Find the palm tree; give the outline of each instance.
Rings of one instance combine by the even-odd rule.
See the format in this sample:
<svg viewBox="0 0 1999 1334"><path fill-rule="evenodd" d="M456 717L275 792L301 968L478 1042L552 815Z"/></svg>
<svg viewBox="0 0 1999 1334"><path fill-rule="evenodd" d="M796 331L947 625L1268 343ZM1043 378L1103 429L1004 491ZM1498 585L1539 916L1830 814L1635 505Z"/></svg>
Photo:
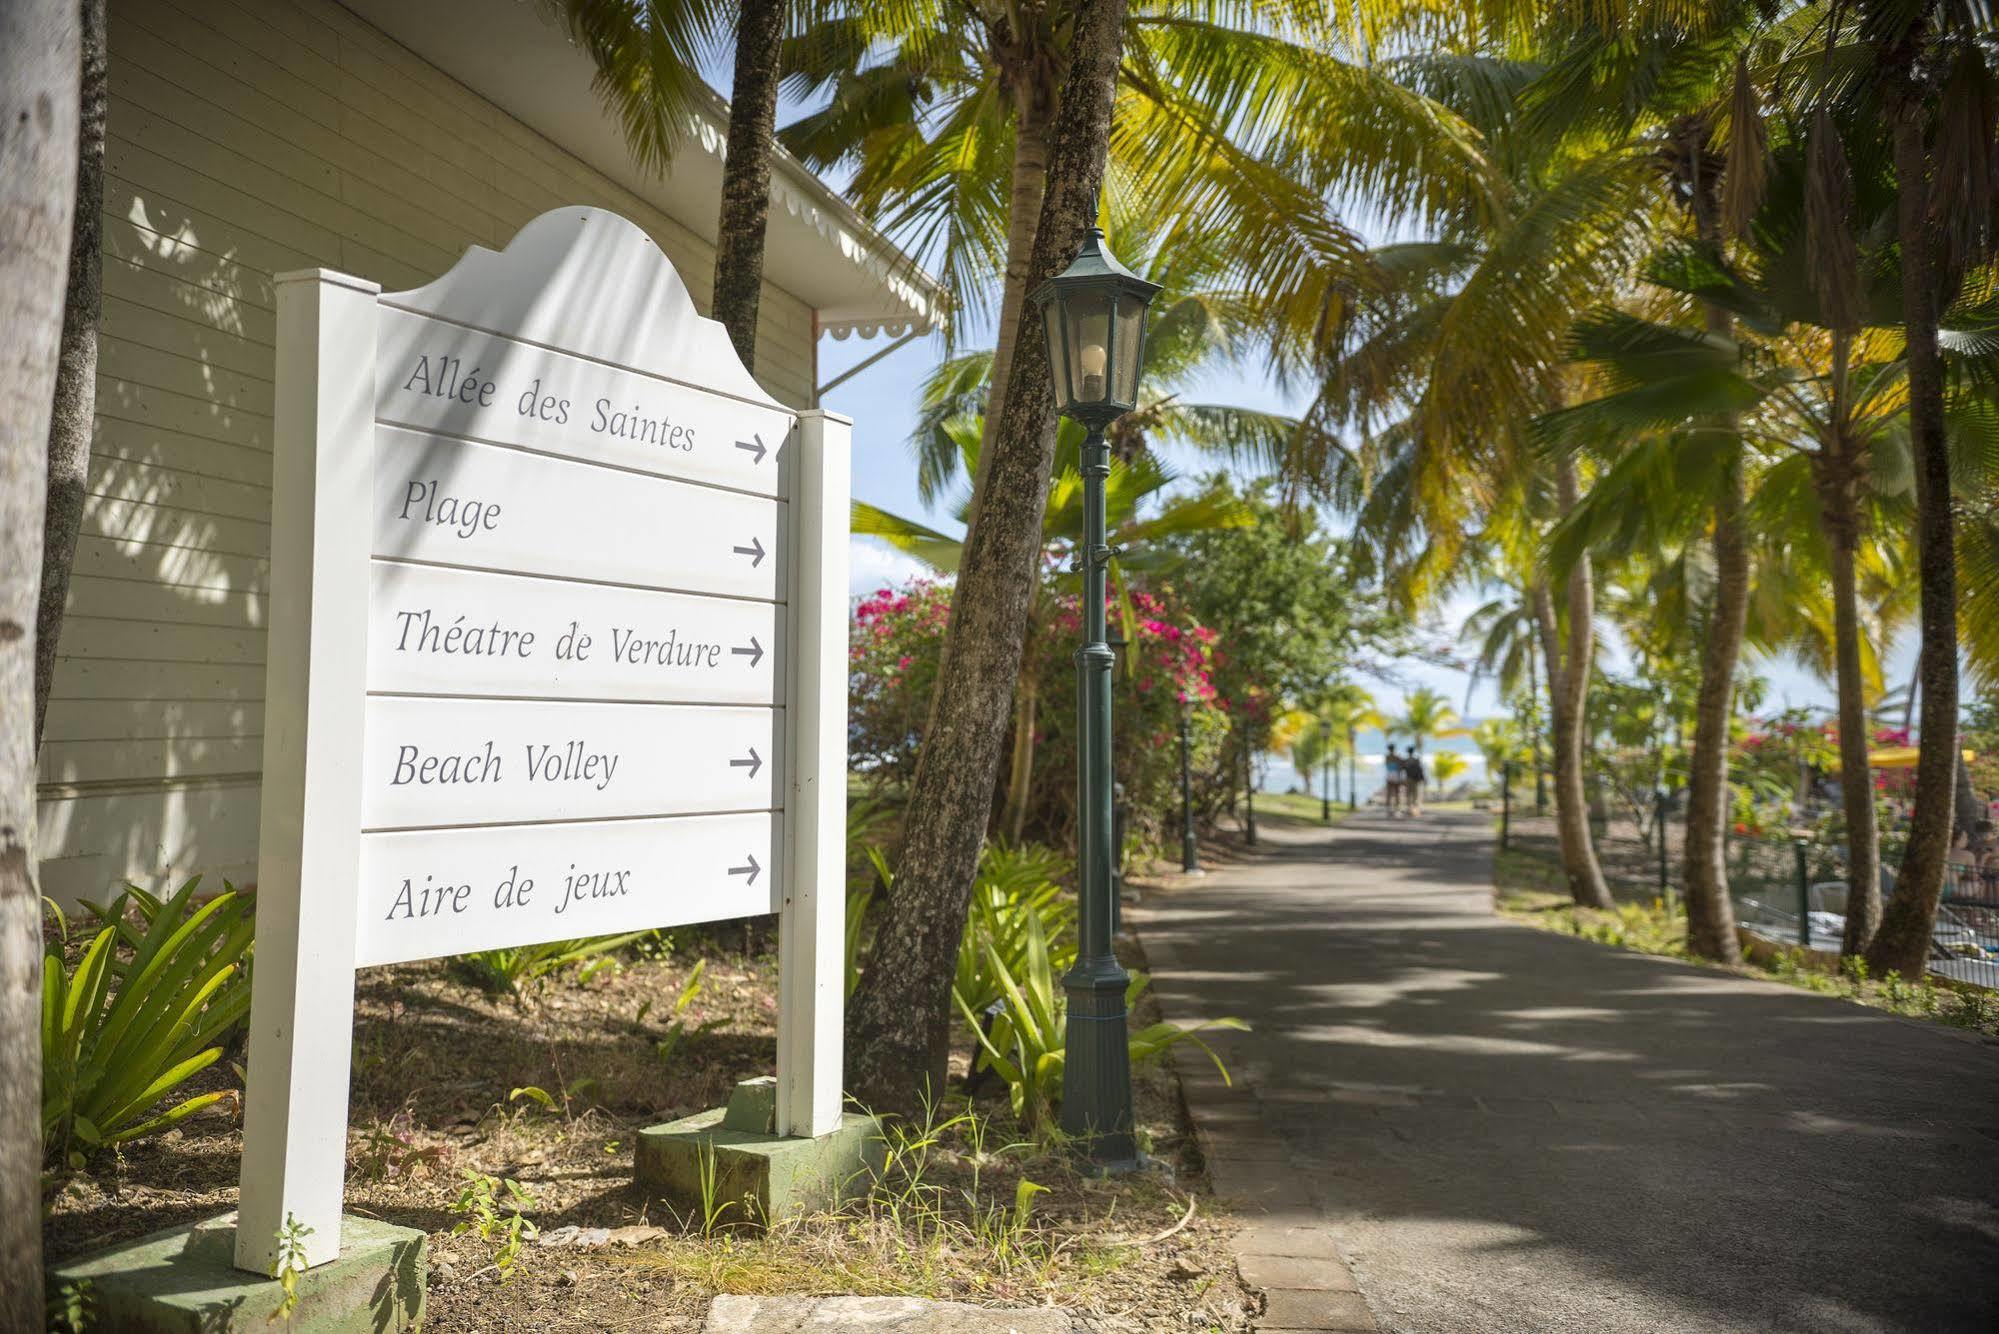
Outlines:
<svg viewBox="0 0 1999 1334"><path fill-rule="evenodd" d="M849 1007L848 1077L853 1095L878 1110L912 1113L942 1094L949 1057L951 983L991 804L1035 586L1054 451L1050 372L1045 344L1017 332L1014 361L1000 411L980 456L990 487L966 539L926 737L910 787L902 856L890 911L878 926L870 961ZM1077 12L1028 275L1037 282L1053 277L1073 258L1093 220L1104 177L1124 20L1123 0L1093 0Z"/></svg>
<svg viewBox="0 0 1999 1334"><path fill-rule="evenodd" d="M1458 715L1442 693L1430 687L1420 687L1406 694L1403 715L1394 722L1390 732L1406 736L1410 739L1413 751L1420 757L1426 740L1470 735L1467 730L1457 725Z"/></svg>
<svg viewBox="0 0 1999 1334"><path fill-rule="evenodd" d="M35 737L39 745L53 682L56 655L81 525L94 425L98 326L101 308L103 170L108 92L104 0L84 0L79 10L82 48L77 196L73 214L62 346L49 435L43 549L35 644Z"/></svg>
<svg viewBox="0 0 1999 1334"><path fill-rule="evenodd" d="M700 73L703 60L723 48L733 31L733 69L710 315L725 326L743 363L753 370L771 187L771 166L788 0L744 0L733 6L713 0L541 0L591 56L598 69L596 90L622 123L630 150L650 169L666 169L693 116L704 109L709 95Z"/></svg>
<svg viewBox="0 0 1999 1334"><path fill-rule="evenodd" d="M1310 6L1273 6L1254 0L1139 0L1123 16L1116 113L1103 204L1112 232L1122 239L1148 218L1160 218L1162 239L1150 277L1178 287L1177 255L1202 251L1205 236L1230 238L1241 292L1278 292L1295 313L1336 311L1344 293L1376 283L1365 245L1324 203L1334 193L1415 211L1488 186L1478 139L1456 115L1402 83ZM860 210L918 253L931 253L962 320L996 313L996 342L984 418L995 424L1012 368L1060 86L1080 5L1077 0L1027 5L1000 0L826 9L787 50L786 63L799 90L825 104L781 132L784 143L814 168L851 167L850 194ZM1001 296L995 313L988 295L996 278ZM975 514L987 483L974 486Z"/></svg>
<svg viewBox="0 0 1999 1334"><path fill-rule="evenodd" d="M983 830L986 826L1033 594L1052 453L1046 351L1024 295L1073 256L1111 181L1111 221L1155 211L1158 198L1175 200L1174 224L1189 237L1218 231L1231 239L1241 291L1280 291L1336 311L1345 283L1372 280L1362 248L1326 204L1338 186L1402 181L1395 202L1410 208L1483 181L1483 160L1455 117L1379 75L1368 62L1336 60L1329 34L1315 28L1297 40L1290 19L1248 5L1240 26L1215 21L1229 6L1178 6L1129 14L1122 0L1028 7L975 1L961 6L873 6L805 39L792 66L828 104L785 139L814 165L853 164L853 189L863 210L905 236L926 215L931 236L950 241L942 269L954 285L1005 250L999 341L964 550L929 728L911 789L898 901L851 1011L850 1069L859 1092L886 1107L910 1107L912 1069L940 1088L948 1049L948 987ZM1027 206L1035 173L1021 165L1023 103L1055 108L1039 210ZM1122 79L1116 166L1107 176L1113 103ZM1354 115L1293 116L1302 100Z"/></svg>
<svg viewBox="0 0 1999 1334"><path fill-rule="evenodd" d="M41 1126L41 1019L37 990L25 981L41 974L41 906L30 839L35 817L35 625L42 559L48 435L61 339L78 161L81 54L76 0L23 0L0 9L0 146L0 327L8 330L9 353L0 359L0 622L10 633L0 634L0 978L0 1053L10 1074L0 1085L0 1329L29 1330L43 1326L40 1210Z"/></svg>
<svg viewBox="0 0 1999 1334"><path fill-rule="evenodd" d="M1504 698L1517 701L1524 682L1526 698L1525 715L1525 760L1533 767L1537 813L1546 808L1545 781L1542 765L1541 711L1538 661L1541 655L1538 621L1534 613L1532 595L1524 586L1533 576L1529 573L1523 577L1522 587L1510 588L1511 596L1491 599L1473 611L1464 624L1460 640L1477 644L1477 653L1467 690L1467 704L1481 676L1495 679Z"/></svg>
<svg viewBox="0 0 1999 1334"><path fill-rule="evenodd" d="M1348 761L1348 794L1350 810L1357 808L1357 777L1358 731L1364 728L1385 728L1386 724L1372 696L1364 687L1349 681L1333 685L1319 705L1319 712L1345 740L1344 750Z"/></svg>
<svg viewBox="0 0 1999 1334"><path fill-rule="evenodd" d="M1991 155L1994 131L1986 111L1999 89L1990 43L1990 7L1980 4L1863 0L1850 15L1851 31L1872 54L1876 79L1855 81L1846 94L1859 111L1887 121L1897 192L1896 225L1917 512L1917 541L1921 591L1921 730L1914 812L1894 897L1866 957L1871 968L1914 975L1926 966L1954 817L1958 751L1958 604L1955 525L1941 340L1944 308L1966 270L1993 255Z"/></svg>
<svg viewBox="0 0 1999 1334"><path fill-rule="evenodd" d="M1811 141L1780 149L1768 198L1738 251L1743 267L1718 254L1678 250L1653 265L1651 276L1657 285L1725 305L1740 321L1732 336L1698 333L1616 311L1585 323L1578 350L1604 373L1611 392L1550 419L1550 432L1614 437L1692 427L1705 416L1734 415L1750 448L1778 461L1760 485L1763 540L1777 536L1783 505L1812 512L1798 553L1831 583L1831 654L1838 694L1842 768L1851 775L1867 772L1867 699L1880 693L1879 655L1863 631L1861 580L1871 527L1889 539L1901 524L1874 520L1873 510L1897 503L1874 483L1899 475L1897 438L1906 399L1899 338L1890 327L1899 313L1865 301L1882 284L1863 281L1858 250L1848 245L1843 263L1824 255L1826 227L1866 232L1865 219L1886 209L1881 192L1860 200L1856 216L1806 216L1806 190L1852 196L1852 184L1830 117L1814 122ZM1846 952L1864 951L1880 917L1878 845L1871 789L1862 781L1845 784L1850 887ZM1799 627L1808 648L1821 619L1798 615L1819 599L1772 599L1783 577L1756 581L1763 607ZM1622 478L1626 503L1660 509L1650 481Z"/></svg>
<svg viewBox="0 0 1999 1334"><path fill-rule="evenodd" d="M1434 756L1430 767L1440 796L1444 793L1450 781L1468 769L1470 763L1462 754L1452 751L1440 751Z"/></svg>

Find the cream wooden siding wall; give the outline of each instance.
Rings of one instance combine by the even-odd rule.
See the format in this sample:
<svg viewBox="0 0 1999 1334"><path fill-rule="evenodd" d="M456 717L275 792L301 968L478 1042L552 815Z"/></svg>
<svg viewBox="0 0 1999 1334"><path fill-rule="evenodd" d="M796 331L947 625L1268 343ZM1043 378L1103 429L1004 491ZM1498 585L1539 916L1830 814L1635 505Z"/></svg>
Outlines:
<svg viewBox="0 0 1999 1334"><path fill-rule="evenodd" d="M41 760L41 840L45 893L92 896L124 877L159 885L198 871L245 881L254 874L261 739L274 331L272 272L325 265L407 289L435 278L471 243L500 247L528 219L564 203L607 206L647 228L707 308L713 249L690 232L328 0L118 0L110 6L110 105L104 217L104 295L97 424L84 521ZM813 311L790 293L767 287L761 306L759 378L780 401L806 406L812 389Z"/></svg>

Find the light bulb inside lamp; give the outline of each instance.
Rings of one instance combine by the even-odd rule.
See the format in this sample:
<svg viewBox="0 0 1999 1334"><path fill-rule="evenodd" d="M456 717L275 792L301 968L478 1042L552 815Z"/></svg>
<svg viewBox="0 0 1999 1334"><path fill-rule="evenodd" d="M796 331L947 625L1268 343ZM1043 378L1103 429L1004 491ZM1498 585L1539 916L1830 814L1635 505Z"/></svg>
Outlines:
<svg viewBox="0 0 1999 1334"><path fill-rule="evenodd" d="M1082 389L1081 398L1086 401L1102 400L1105 396L1105 372L1107 364L1107 354L1104 345L1089 342L1080 349L1079 362L1082 373Z"/></svg>

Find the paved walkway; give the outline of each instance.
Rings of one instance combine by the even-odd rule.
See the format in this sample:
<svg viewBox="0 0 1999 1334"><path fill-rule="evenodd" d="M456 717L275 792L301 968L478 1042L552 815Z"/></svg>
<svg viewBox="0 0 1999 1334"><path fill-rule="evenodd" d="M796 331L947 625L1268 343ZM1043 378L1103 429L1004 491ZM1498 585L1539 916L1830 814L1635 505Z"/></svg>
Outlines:
<svg viewBox="0 0 1999 1334"><path fill-rule="evenodd" d="M1999 1331L1999 1044L1787 988L1628 953L1497 919L1490 907L1490 837L1483 817L1437 815L1411 824L1361 814L1332 832L1266 827L1262 856L1151 895L1136 917L1169 1016L1241 1015L1255 1032L1224 1037L1237 1092L1181 1063L1221 1193L1245 1195L1301 1253L1320 1239L1345 1258L1381 1328L1414 1331ZM1274 1300L1263 1327L1357 1327L1282 1317Z"/></svg>

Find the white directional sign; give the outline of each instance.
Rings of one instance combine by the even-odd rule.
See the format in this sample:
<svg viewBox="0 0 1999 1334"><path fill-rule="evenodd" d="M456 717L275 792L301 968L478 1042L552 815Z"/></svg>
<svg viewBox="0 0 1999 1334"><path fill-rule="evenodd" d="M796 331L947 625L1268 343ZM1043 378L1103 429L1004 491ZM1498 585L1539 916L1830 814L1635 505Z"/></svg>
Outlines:
<svg viewBox="0 0 1999 1334"><path fill-rule="evenodd" d="M237 1263L267 1274L285 1221L305 1224L310 1264L337 1255L355 967L776 911L780 912L779 1130L822 1135L838 1124L844 912L847 422L777 404L744 369L721 326L700 317L674 269L638 227L598 209L566 208L536 218L500 253L476 248L429 287L386 295L365 281L317 270L279 276L272 570L258 925Z"/></svg>
<svg viewBox="0 0 1999 1334"><path fill-rule="evenodd" d="M771 708L378 697L369 700L363 753L362 818L366 830L688 814L781 808L785 713ZM363 936L385 929L362 918Z"/></svg>
<svg viewBox="0 0 1999 1334"><path fill-rule="evenodd" d="M787 627L783 607L773 603L697 596L375 561L368 633L370 685L380 692L528 697L547 692L561 698L729 704L778 704L784 669Z"/></svg>
<svg viewBox="0 0 1999 1334"><path fill-rule="evenodd" d="M782 601L788 556L786 507L783 502L457 439L383 427L377 433L374 555L387 558Z"/></svg>
<svg viewBox="0 0 1999 1334"><path fill-rule="evenodd" d="M770 885L783 877L780 815L771 811L732 815L611 821L586 828L565 824L530 824L482 830L474 838L455 828L369 835L361 847L362 919L395 924L395 929L363 934L357 962L364 966L516 944L511 916L519 910L544 910L573 937L618 933L720 909L730 916L747 916L769 911Z"/></svg>

